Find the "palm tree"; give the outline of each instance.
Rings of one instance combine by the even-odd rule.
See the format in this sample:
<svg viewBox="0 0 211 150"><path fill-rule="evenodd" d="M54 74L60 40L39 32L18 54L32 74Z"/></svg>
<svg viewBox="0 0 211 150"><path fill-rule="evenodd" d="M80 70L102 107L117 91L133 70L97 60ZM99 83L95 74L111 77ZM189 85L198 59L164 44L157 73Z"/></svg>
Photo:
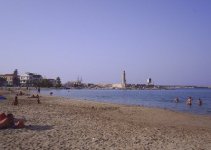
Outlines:
<svg viewBox="0 0 211 150"><path fill-rule="evenodd" d="M13 74L13 86L19 86L20 84L20 79L18 77L18 70L16 68Z"/></svg>
<svg viewBox="0 0 211 150"><path fill-rule="evenodd" d="M62 86L60 77L57 77L56 80L56 87L61 87Z"/></svg>

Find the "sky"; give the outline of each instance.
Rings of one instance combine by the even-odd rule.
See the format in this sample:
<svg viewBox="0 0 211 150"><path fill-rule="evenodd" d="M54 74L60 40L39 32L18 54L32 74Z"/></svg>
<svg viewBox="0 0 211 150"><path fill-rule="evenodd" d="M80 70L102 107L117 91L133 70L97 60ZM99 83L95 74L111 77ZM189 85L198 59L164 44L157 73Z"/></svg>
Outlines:
<svg viewBox="0 0 211 150"><path fill-rule="evenodd" d="M211 85L211 1L209 0L35 0L9 0L11 1L0 0L0 74L11 73L17 68L20 75L26 72L32 72L37 73L49 78L55 78L59 76L63 83L75 80L79 77L82 77L84 83L117 83L121 82L121 76L124 69L126 72L126 78L128 83L146 83L147 78L151 77L155 84L164 85Z"/></svg>

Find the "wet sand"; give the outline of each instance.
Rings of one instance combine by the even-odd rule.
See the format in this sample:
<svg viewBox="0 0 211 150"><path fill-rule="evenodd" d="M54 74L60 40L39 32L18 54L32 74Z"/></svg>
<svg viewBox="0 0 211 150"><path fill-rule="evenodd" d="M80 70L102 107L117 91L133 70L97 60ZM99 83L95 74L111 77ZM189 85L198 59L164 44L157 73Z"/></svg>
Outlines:
<svg viewBox="0 0 211 150"><path fill-rule="evenodd" d="M16 118L24 116L27 120L25 129L0 129L0 149L22 149L85 149L139 149L161 150L170 149L198 149L196 150L203 149L207 150L211 149L211 116L203 116L171 111L162 109L139 107L141 106L132 106L100 103L87 101L73 100L68 100L62 97L44 96L40 96L41 104L37 104L37 98L28 98L28 96L19 96L19 105L15 106L11 105L15 95L8 92L7 93L0 91L0 94L5 95L8 99L0 102L0 112L13 113Z"/></svg>

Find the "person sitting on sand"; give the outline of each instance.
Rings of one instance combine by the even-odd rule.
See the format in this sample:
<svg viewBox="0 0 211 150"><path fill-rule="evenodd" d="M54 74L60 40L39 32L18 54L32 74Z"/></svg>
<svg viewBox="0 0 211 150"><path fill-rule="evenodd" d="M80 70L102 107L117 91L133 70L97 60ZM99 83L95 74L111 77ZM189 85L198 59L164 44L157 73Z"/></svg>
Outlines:
<svg viewBox="0 0 211 150"><path fill-rule="evenodd" d="M198 105L201 106L202 105L202 101L199 97L198 101Z"/></svg>
<svg viewBox="0 0 211 150"><path fill-rule="evenodd" d="M18 105L18 94L16 94L15 99L13 103L13 105Z"/></svg>
<svg viewBox="0 0 211 150"><path fill-rule="evenodd" d="M24 94L21 90L19 93L20 96L24 95Z"/></svg>
<svg viewBox="0 0 211 150"><path fill-rule="evenodd" d="M53 94L53 92L50 92L50 96L54 95Z"/></svg>
<svg viewBox="0 0 211 150"><path fill-rule="evenodd" d="M189 97L186 102L187 105L192 105L192 97Z"/></svg>
<svg viewBox="0 0 211 150"><path fill-rule="evenodd" d="M177 96L174 100L175 103L178 103L179 102L179 98Z"/></svg>
<svg viewBox="0 0 211 150"><path fill-rule="evenodd" d="M35 98L37 97L33 94L32 96L28 97L29 98Z"/></svg>
<svg viewBox="0 0 211 150"><path fill-rule="evenodd" d="M5 113L0 113L0 129L13 128L21 128L25 127L24 122L27 120L23 119L18 119L14 118L13 114L9 114L5 115Z"/></svg>

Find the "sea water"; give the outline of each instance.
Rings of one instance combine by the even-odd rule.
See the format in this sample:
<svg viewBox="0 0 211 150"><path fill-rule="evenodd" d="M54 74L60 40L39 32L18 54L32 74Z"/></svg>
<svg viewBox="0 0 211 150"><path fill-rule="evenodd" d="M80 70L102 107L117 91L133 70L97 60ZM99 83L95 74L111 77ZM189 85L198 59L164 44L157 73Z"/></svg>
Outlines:
<svg viewBox="0 0 211 150"><path fill-rule="evenodd" d="M165 90L98 90L94 90L82 89L78 90L74 89L67 90L63 89L41 89L41 94L44 94L49 95L50 91L51 93L52 91L54 96L59 96L72 99L87 100L101 102L105 102L122 104L133 105L139 105L149 107L154 107L166 109L183 112L187 112L197 114L207 115L211 115L211 89L187 89ZM186 101L189 96L193 97L193 101L192 106L190 106L186 105ZM200 98L203 102L203 103L200 107L197 103L197 100ZM177 96L179 99L179 103L175 103L174 100Z"/></svg>

